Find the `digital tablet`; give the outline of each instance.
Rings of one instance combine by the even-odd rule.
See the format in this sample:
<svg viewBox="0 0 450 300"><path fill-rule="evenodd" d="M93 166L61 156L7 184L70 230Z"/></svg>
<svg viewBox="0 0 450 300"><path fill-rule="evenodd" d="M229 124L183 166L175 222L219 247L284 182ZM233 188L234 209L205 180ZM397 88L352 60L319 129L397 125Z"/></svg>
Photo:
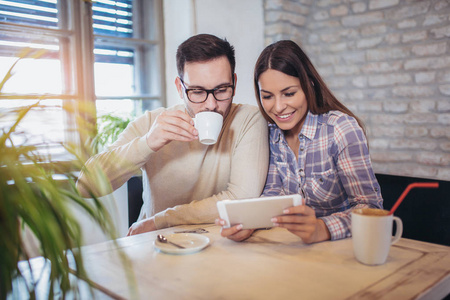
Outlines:
<svg viewBox="0 0 450 300"><path fill-rule="evenodd" d="M226 200L218 201L217 204L218 211L221 219L225 220L226 224L224 227L227 228L238 224L242 224L244 229L252 229L273 227L272 218L283 214L283 210L290 207L304 204L302 196L298 194L293 195L264 197L248 199L234 200Z"/></svg>

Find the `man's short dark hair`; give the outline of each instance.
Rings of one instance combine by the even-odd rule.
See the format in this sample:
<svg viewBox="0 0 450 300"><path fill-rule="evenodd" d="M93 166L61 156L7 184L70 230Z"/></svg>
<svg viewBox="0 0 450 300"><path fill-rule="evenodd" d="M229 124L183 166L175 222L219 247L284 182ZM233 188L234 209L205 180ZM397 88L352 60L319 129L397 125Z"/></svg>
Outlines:
<svg viewBox="0 0 450 300"><path fill-rule="evenodd" d="M235 69L235 54L234 47L225 39L221 39L213 35L207 34L200 34L192 37L183 42L178 48L176 56L178 75L183 78L185 64L195 62L205 62L224 56L226 56L230 64L232 75L233 76Z"/></svg>

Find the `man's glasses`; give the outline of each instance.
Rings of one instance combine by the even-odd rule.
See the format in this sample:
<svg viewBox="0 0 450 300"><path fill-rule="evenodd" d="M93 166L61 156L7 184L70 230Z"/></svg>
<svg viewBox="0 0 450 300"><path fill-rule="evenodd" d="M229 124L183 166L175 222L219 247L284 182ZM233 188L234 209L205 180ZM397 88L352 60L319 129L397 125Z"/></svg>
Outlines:
<svg viewBox="0 0 450 300"><path fill-rule="evenodd" d="M196 88L190 89L186 88L184 81L180 77L180 80L186 93L188 100L194 103L202 103L206 101L210 93L212 94L217 101L225 101L231 99L233 95L234 89L234 85L230 85L222 86L209 90Z"/></svg>

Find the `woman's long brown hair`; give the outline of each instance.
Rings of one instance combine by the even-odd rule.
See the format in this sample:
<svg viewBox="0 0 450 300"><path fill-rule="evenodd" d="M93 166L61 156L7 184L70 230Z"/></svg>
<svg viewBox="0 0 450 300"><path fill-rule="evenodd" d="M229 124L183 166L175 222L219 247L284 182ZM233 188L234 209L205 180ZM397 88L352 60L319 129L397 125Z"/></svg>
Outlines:
<svg viewBox="0 0 450 300"><path fill-rule="evenodd" d="M299 78L302 90L305 94L309 110L314 114L321 114L326 113L332 110L337 110L342 112L355 118L365 133L365 128L363 123L344 105L334 96L316 70L308 57L300 47L295 42L288 40L282 40L268 46L261 53L256 63L254 73L254 85L255 93L260 110L267 121L275 123L265 112L262 106L259 89L258 81L261 74L269 69L277 70L287 75Z"/></svg>

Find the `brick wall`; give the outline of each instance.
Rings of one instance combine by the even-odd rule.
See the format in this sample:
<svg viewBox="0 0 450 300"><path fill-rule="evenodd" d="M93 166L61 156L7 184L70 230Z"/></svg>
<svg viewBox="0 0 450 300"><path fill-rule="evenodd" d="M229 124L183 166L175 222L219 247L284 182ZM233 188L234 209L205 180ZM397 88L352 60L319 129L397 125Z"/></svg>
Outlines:
<svg viewBox="0 0 450 300"><path fill-rule="evenodd" d="M367 128L372 161L376 173L450 180L450 0L296 0L264 0L266 45L281 39L292 39L302 46L336 96L363 120Z"/></svg>

